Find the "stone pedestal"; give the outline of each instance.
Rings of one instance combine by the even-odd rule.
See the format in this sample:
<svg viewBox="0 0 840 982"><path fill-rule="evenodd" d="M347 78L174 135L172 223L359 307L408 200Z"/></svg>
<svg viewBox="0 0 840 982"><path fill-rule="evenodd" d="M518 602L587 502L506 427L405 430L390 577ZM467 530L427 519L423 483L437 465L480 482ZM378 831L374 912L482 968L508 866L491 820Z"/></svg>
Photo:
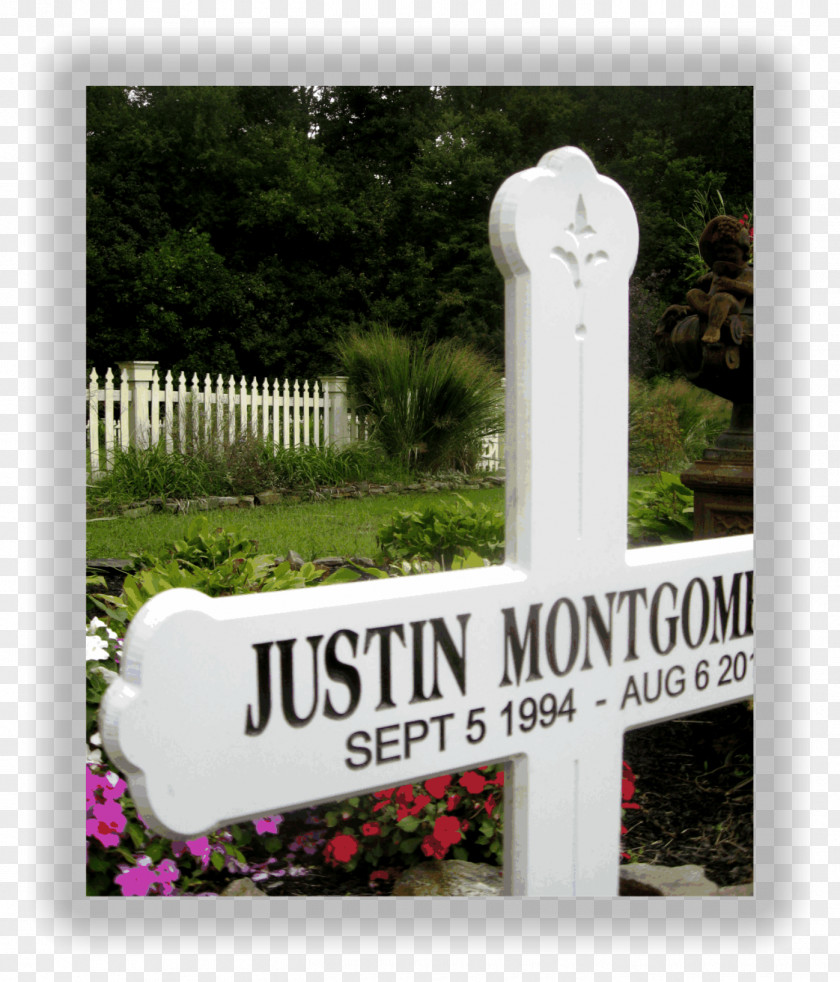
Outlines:
<svg viewBox="0 0 840 982"><path fill-rule="evenodd" d="M699 539L751 533L753 529L753 454L752 403L736 403L733 408L731 426L718 439L714 447L708 448L701 458L679 477L684 485L694 491L694 538Z"/></svg>

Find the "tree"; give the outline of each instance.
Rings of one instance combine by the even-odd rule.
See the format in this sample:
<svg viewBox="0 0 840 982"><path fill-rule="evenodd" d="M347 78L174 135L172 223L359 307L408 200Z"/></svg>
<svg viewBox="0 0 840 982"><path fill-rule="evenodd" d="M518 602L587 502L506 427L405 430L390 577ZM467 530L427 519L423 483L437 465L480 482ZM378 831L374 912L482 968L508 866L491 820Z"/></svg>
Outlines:
<svg viewBox="0 0 840 982"><path fill-rule="evenodd" d="M147 356L176 371L309 377L330 370L333 342L354 328L382 321L424 339L458 338L475 343L501 366L503 355L503 283L491 255L486 227L493 196L508 175L535 165L546 151L565 145L581 145L601 172L618 179L633 201L641 229L636 276L648 285L657 273L661 299L678 300L684 291L683 271L691 246L677 225L690 212L696 189L720 190L731 207L749 211L752 200L752 97L746 88L491 86L162 87L88 89L88 361L101 370L119 360Z"/></svg>

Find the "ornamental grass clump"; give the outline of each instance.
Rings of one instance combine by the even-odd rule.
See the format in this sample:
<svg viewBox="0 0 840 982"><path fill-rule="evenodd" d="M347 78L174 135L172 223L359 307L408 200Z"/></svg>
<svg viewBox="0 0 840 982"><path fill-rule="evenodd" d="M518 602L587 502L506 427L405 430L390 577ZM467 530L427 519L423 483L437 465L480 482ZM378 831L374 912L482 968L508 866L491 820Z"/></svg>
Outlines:
<svg viewBox="0 0 840 982"><path fill-rule="evenodd" d="M500 374L483 354L460 342L451 339L432 344L400 335L386 326L376 325L365 332L355 331L337 345L337 353L348 381L349 392L358 410L366 416L372 429L372 437L390 457L417 471L435 472L448 467L467 471L475 467L480 457L482 441L504 428L504 410Z"/></svg>

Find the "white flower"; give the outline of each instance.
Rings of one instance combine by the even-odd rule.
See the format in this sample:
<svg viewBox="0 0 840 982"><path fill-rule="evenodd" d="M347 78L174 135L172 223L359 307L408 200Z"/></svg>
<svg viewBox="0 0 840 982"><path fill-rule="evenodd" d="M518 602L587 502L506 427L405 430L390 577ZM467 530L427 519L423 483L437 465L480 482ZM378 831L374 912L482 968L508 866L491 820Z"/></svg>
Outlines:
<svg viewBox="0 0 840 982"><path fill-rule="evenodd" d="M105 640L96 635L88 635L86 638L86 661L95 660L107 660L110 656Z"/></svg>
<svg viewBox="0 0 840 982"><path fill-rule="evenodd" d="M94 616L90 621L88 625L88 631L93 632L102 628L106 627L105 623L98 617Z"/></svg>

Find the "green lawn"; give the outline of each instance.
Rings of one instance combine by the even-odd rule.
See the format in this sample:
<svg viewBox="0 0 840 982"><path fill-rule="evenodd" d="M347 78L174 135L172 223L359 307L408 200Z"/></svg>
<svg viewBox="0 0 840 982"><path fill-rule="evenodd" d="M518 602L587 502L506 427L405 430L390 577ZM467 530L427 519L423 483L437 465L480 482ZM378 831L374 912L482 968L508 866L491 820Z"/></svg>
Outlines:
<svg viewBox="0 0 840 982"><path fill-rule="evenodd" d="M257 541L261 552L283 555L291 548L307 560L330 555L374 557L377 553L376 534L378 529L394 512L421 508L435 501L453 501L453 493L444 492L436 494L424 493L265 506L252 509L234 509L204 513L212 528L219 527ZM173 515L162 513L136 518L118 518L89 521L87 525L87 555L89 559L126 558L133 553L145 552L165 556L167 544L182 536L195 515ZM502 487L460 492L468 500L504 511L504 490ZM652 478L630 475L630 488L649 484Z"/></svg>
<svg viewBox="0 0 840 982"><path fill-rule="evenodd" d="M394 512L424 507L435 501L454 500L454 494L443 492L377 496L266 506L250 509L230 509L205 513L212 528L218 527L257 541L261 552L283 556L292 548L306 560L328 556L361 556L374 557L377 551L376 532ZM173 515L162 513L130 519L121 518L87 522L87 555L88 559L127 558L131 553L146 552L163 555L169 542L182 536L195 515ZM504 489L500 487L459 492L467 500L504 510Z"/></svg>

